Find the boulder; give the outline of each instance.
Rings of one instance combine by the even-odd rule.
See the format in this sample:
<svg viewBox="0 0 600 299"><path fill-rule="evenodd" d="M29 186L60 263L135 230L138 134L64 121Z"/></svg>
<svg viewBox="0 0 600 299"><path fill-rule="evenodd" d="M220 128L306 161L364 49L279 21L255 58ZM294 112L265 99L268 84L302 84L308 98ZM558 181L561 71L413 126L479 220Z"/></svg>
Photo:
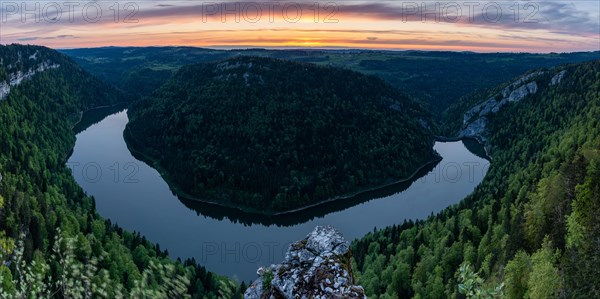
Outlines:
<svg viewBox="0 0 600 299"><path fill-rule="evenodd" d="M269 298L366 298L363 288L354 284L354 279L351 264L351 253L349 244L337 230L330 226L317 226L306 238L290 245L283 262L277 265L272 265L265 268L261 267L257 272L259 278L251 284L244 294L244 298L250 299ZM271 284L266 287L262 284Z"/></svg>

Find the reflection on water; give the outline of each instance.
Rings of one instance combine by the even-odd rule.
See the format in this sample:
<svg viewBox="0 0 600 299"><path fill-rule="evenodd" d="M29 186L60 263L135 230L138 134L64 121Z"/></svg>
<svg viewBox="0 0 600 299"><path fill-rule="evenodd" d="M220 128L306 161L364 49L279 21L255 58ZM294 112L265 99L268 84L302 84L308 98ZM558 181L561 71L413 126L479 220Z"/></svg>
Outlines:
<svg viewBox="0 0 600 299"><path fill-rule="evenodd" d="M358 238L374 229L402 223L406 220L422 219L458 202L472 191L482 180L489 164L486 160L470 152L463 142L436 143L434 147L443 158L441 162L423 170L411 181L368 192L350 199L333 202L288 215L270 216L247 214L237 210L185 200L178 200L156 170L132 156L123 139L123 131L128 120L125 110L104 118L101 112L84 118L90 127L86 129L79 128L76 145L68 162L77 181L87 193L95 197L97 210L104 217L130 231L138 231L167 250L174 257L188 258L192 257L212 271L248 281L255 278L257 267L281 261L289 243L301 239L317 225L332 225L341 231L348 240ZM107 109L104 113L114 112Z"/></svg>
<svg viewBox="0 0 600 299"><path fill-rule="evenodd" d="M462 140L462 142L467 149L472 153L483 159L490 160L490 159L487 154L484 147L475 139L471 138L467 138Z"/></svg>
<svg viewBox="0 0 600 299"><path fill-rule="evenodd" d="M73 130L77 135L89 127L102 121L106 116L117 113L124 110L126 108L126 104L117 104L117 105L106 107L92 109L85 112L82 116L78 123L74 126Z"/></svg>
<svg viewBox="0 0 600 299"><path fill-rule="evenodd" d="M407 181L401 182L374 190L364 192L349 198L325 203L296 212L279 215L267 215L247 213L239 210L215 205L187 199L180 197L180 201L199 215L209 216L218 220L228 219L233 222L240 223L246 225L259 224L267 226L273 225L280 226L291 226L309 221L317 218L321 218L331 213L338 212L365 202L390 196L404 191L411 186L411 184L434 169L437 162L428 165L416 173L414 177Z"/></svg>

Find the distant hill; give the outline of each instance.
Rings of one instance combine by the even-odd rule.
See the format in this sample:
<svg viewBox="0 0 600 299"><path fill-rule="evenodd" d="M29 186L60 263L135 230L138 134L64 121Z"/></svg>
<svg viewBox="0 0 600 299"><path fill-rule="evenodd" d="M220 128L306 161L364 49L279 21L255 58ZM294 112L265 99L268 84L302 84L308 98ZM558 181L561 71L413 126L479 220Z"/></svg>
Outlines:
<svg viewBox="0 0 600 299"><path fill-rule="evenodd" d="M420 106L378 78L342 69L257 57L240 57L224 61L183 67L171 80L151 97L135 105L129 110L130 120L126 132L130 146L154 162L180 194L232 206L250 208L267 213L294 209L410 176L419 167L435 158L432 148L433 139L427 114Z"/></svg>
<svg viewBox="0 0 600 299"><path fill-rule="evenodd" d="M406 51L340 50L316 50L312 49L280 50L251 49L245 50L218 50L188 47L108 47L102 48L62 50L85 69L131 94L139 97L148 95L162 84L183 65L202 62L212 62L239 56L259 56L345 68L380 77L406 94L423 103L436 119L443 110L463 96L475 91L493 87L534 68L556 66L560 64L587 61L599 58L600 52L535 54L525 53L488 53L456 52Z"/></svg>
<svg viewBox="0 0 600 299"><path fill-rule="evenodd" d="M148 95L167 81L181 66L195 63L222 60L231 56L230 52L188 47L153 47L137 48L106 47L100 48L61 50L65 54L73 58L77 63L90 72L137 98Z"/></svg>
<svg viewBox="0 0 600 299"><path fill-rule="evenodd" d="M98 106L110 105L121 101L125 102L133 99L119 92L113 87L87 73L70 58L53 50L38 46L8 45L10 46L0 46L0 101L9 99L14 92L15 97L22 94L23 86L36 92L48 87L48 94L53 89L60 86L51 86L35 85L30 83L44 79L48 76L56 76L55 80L63 80L65 84L75 80L81 87L71 90L73 93L68 95L68 98L56 98L52 104L57 105L57 110L64 111L77 112Z"/></svg>

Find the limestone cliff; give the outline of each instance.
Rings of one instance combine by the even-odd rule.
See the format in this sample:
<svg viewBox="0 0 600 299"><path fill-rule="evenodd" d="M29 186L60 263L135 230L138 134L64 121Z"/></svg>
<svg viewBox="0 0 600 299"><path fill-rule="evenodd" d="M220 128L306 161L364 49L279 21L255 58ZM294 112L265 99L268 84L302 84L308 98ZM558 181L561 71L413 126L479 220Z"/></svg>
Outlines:
<svg viewBox="0 0 600 299"><path fill-rule="evenodd" d="M23 60L23 55L20 51L18 54L18 59L17 63L4 66L4 62L2 58L0 61L0 68L4 68L2 72L5 78L0 78L0 100L3 100L8 97L11 89L19 85L23 82L29 79L35 75L49 69L57 68L61 65L56 64L49 60L39 62L26 70L21 70L18 66ZM39 51L34 51L36 52L28 56L28 60L37 61L38 57Z"/></svg>
<svg viewBox="0 0 600 299"><path fill-rule="evenodd" d="M245 292L244 297L248 299L257 298L366 298L363 288L354 284L354 278L351 266L351 254L348 243L338 231L329 226L317 226L306 238L291 245L286 254L284 261L280 264L258 269L257 273L259 277Z"/></svg>
<svg viewBox="0 0 600 299"><path fill-rule="evenodd" d="M463 119L463 124L458 136L462 138L467 137L474 138L483 143L487 142L486 132L486 128L488 121L488 117L498 112L509 103L518 102L529 96L538 93L538 78L547 73L543 71L538 71L522 76L509 84L497 93L481 103L473 107L464 114ZM553 86L558 84L566 74L566 71L560 71L550 81L549 86Z"/></svg>

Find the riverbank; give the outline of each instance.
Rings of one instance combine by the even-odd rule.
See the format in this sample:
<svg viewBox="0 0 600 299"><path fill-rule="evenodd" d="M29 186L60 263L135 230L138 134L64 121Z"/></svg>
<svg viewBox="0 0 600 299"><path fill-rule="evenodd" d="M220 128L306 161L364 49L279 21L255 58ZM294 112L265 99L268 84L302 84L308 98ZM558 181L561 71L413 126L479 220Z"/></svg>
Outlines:
<svg viewBox="0 0 600 299"><path fill-rule="evenodd" d="M492 161L492 158L489 152L489 145L484 142L479 138L476 136L454 137L436 136L435 135L434 140L440 142L454 142L466 140L472 140L478 143L483 149L485 153L485 159Z"/></svg>
<svg viewBox="0 0 600 299"><path fill-rule="evenodd" d="M436 152L434 158L422 164L413 172L408 176L404 178L387 182L376 186L364 188L342 195L337 196L308 205L301 207L284 211L278 211L259 209L246 206L241 206L226 202L200 198L187 193L180 189L170 177L166 170L161 166L159 161L150 155L142 151L135 148L135 143L127 126L122 134L128 149L134 157L142 161L158 171L162 177L176 195L187 200L196 201L221 207L233 209L246 213L257 214L267 216L279 216L297 213L323 205L338 201L347 200L359 196L363 194L394 185L410 181L414 179L416 175L424 169L440 162L443 158Z"/></svg>
<svg viewBox="0 0 600 299"><path fill-rule="evenodd" d="M473 191L485 176L487 167L481 167L481 171L473 171L471 164L478 163L483 166L487 162L468 150L462 142L434 143L431 135L432 146L444 159L439 164L426 167L410 181L369 192L347 200L339 200L299 212L277 216L268 216L186 199L177 196L155 168L133 156L123 137L127 122L126 112L122 111L107 117L78 134L74 152L68 163L78 162L81 166L72 172L77 182L89 196L94 196L97 213L128 231L135 231L156 243L160 244L162 250L168 250L171 258L193 258L209 270L231 277L236 276L245 281L255 278L257 265L268 265L281 261L284 257L284 251L290 243L302 238L316 225L331 225L338 228L348 240L359 238L374 230L401 224L407 221L418 221L439 213L448 207L457 204ZM99 180L92 180L95 174L84 172L82 166L93 162L105 171ZM108 168L119 162L118 183L115 179L115 172ZM465 174L458 178L453 175L455 165ZM136 168L132 175L132 168L121 168L131 162ZM235 249L239 254L239 259L229 252ZM154 152L155 157L160 158L160 152ZM124 179L129 175L135 182ZM96 118L85 115L85 119Z"/></svg>
<svg viewBox="0 0 600 299"><path fill-rule="evenodd" d="M118 103L111 105L105 105L92 108L85 110L79 111L78 114L79 114L78 119L71 127L71 130L75 129L83 120L86 113L89 113L98 110L110 108L114 108L122 106L124 110L129 103L125 102L118 102Z"/></svg>
<svg viewBox="0 0 600 299"><path fill-rule="evenodd" d="M359 196L365 193L388 187L394 185L410 181L414 179L417 174L427 167L439 163L443 158L436 153L436 158L433 159L423 164L417 169L409 176L405 178L386 183L372 187L359 190L348 194L335 197L306 206L299 208L273 214L274 215L283 215L303 211L308 209L317 207L321 205L333 202L342 200L346 200L354 197Z"/></svg>

